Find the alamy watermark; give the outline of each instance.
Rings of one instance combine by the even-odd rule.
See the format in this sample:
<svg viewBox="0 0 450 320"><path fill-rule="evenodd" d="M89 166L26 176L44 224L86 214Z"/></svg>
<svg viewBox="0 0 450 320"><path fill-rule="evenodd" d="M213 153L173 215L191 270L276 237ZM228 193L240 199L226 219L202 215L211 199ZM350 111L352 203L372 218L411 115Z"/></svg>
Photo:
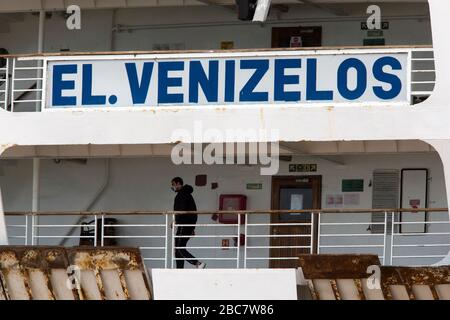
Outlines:
<svg viewBox="0 0 450 320"><path fill-rule="evenodd" d="M70 30L80 30L81 28L81 8L77 5L69 5L66 10L66 14L68 15L66 19L66 27Z"/></svg>
<svg viewBox="0 0 450 320"><path fill-rule="evenodd" d="M367 26L369 30L380 30L381 28L381 8L377 5L371 5L367 7L366 13L370 15L367 20Z"/></svg>
<svg viewBox="0 0 450 320"><path fill-rule="evenodd" d="M201 121L194 122L193 130L181 129L177 129L172 133L171 141L181 141L172 148L171 157L173 163L177 165L184 164L205 164L209 165L218 164L236 164L257 165L261 166L260 171L261 175L273 175L278 173L279 167L279 131L275 130L229 129L222 131L210 128L204 129ZM193 141L194 143L186 142Z"/></svg>

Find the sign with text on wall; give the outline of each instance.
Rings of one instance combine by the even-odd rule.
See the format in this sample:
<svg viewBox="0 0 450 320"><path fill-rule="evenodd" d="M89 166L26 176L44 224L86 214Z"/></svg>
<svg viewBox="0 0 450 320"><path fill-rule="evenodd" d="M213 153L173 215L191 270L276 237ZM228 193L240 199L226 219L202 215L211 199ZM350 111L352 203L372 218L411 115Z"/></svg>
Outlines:
<svg viewBox="0 0 450 320"><path fill-rule="evenodd" d="M299 105L330 104L371 104L386 102L402 104L408 104L407 85L407 53L372 53L303 55L290 51L288 55L256 52L251 56L202 56L198 58L160 58L146 58L103 60L108 58L97 60L73 60L59 61L51 59L47 62L46 109L69 108L115 108L122 107L133 108L148 107L226 105L252 105L294 104Z"/></svg>

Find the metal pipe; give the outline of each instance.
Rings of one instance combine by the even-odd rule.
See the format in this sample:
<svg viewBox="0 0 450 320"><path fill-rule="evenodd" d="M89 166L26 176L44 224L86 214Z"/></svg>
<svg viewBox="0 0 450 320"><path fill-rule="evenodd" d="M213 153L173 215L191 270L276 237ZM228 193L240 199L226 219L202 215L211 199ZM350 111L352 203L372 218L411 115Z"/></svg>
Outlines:
<svg viewBox="0 0 450 320"><path fill-rule="evenodd" d="M38 212L40 207L40 158L33 158L32 197L32 212ZM40 9L39 15L38 36L38 40L37 51L39 54L43 53L44 44L45 24L45 11ZM37 101L35 107L36 111L40 111L41 104L40 101ZM42 78L42 69L37 69L37 78ZM38 89L42 88L42 83L37 80L36 87ZM38 224L39 217L35 217L35 223ZM42 63L37 61L39 67L43 67L38 63ZM36 93L37 97L40 93ZM12 90L12 95L14 92Z"/></svg>
<svg viewBox="0 0 450 320"><path fill-rule="evenodd" d="M1 186L0 189L0 245L8 245L8 240L6 224L4 213L4 210L2 197Z"/></svg>

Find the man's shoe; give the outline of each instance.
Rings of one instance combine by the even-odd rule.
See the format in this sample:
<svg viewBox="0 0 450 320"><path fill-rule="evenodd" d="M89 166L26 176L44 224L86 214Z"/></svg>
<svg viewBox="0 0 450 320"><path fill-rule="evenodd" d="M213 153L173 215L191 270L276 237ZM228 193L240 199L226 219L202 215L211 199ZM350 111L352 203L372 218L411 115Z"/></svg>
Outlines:
<svg viewBox="0 0 450 320"><path fill-rule="evenodd" d="M206 264L202 262L196 265L197 269L205 269L206 268Z"/></svg>

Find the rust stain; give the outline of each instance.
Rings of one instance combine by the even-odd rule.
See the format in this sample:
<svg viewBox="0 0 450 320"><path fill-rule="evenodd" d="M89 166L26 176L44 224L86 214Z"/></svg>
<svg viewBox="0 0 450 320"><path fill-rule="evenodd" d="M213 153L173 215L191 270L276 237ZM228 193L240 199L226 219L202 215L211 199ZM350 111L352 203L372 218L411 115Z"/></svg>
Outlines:
<svg viewBox="0 0 450 320"><path fill-rule="evenodd" d="M10 272L13 271L18 274L24 285L29 298L33 300L33 295L30 284L31 275L35 272L39 272L43 275L46 288L38 288L41 290L45 290L47 298L51 300L56 300L56 295L50 279L50 274L52 269L66 269L71 265L76 265L82 270L93 272L96 280L96 284L102 300L106 299L103 280L102 282L101 270L117 270L122 288L126 299L131 299L124 273L125 270L138 270L142 273L145 286L147 290L147 295L150 300L151 297L149 284L146 277L145 271L140 253L138 249L130 248L112 248L106 247L102 248L86 247L65 248L63 247L35 247L12 246L8 247L0 247L0 299L11 300L11 288L7 288L5 280ZM85 300L90 298L90 293L82 286L72 289L75 299ZM122 296L116 292L117 297Z"/></svg>

